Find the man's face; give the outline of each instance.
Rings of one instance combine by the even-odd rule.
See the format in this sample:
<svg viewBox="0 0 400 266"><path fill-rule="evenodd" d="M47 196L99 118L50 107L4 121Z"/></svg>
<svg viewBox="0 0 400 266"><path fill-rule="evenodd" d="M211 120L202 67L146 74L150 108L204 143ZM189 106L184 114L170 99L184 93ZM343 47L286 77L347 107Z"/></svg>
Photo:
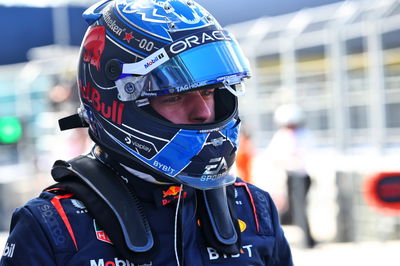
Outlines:
<svg viewBox="0 0 400 266"><path fill-rule="evenodd" d="M214 89L210 89L208 90L204 90L192 91L184 93L161 96L150 98L150 104L155 111L168 120L176 124L197 124L210 123L215 120L214 97Z"/></svg>

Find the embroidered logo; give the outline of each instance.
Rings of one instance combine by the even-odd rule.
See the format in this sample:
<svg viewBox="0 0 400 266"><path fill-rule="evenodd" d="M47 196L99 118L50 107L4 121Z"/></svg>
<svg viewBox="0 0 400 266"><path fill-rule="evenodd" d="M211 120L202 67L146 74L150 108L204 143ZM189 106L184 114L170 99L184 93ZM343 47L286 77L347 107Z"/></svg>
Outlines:
<svg viewBox="0 0 400 266"><path fill-rule="evenodd" d="M109 260L105 259L101 258L102 259L91 259L90 261L90 265L93 266L105 266L110 265L117 266L115 265L124 266L136 266L134 265L141 266L151 266L153 265L152 262L147 263L143 264L135 264L132 262L128 260L120 259L117 257L116 256L113 260L107 259Z"/></svg>
<svg viewBox="0 0 400 266"><path fill-rule="evenodd" d="M88 212L84 204L80 201L75 199L71 199L71 202L74 207L78 209L77 211L76 209L76 213L80 214L82 213L86 213Z"/></svg>
<svg viewBox="0 0 400 266"><path fill-rule="evenodd" d="M15 248L15 244L13 243L6 243L6 245L2 256L12 258L13 256L13 255Z"/></svg>
<svg viewBox="0 0 400 266"><path fill-rule="evenodd" d="M246 230L247 226L247 224L243 221L239 219L238 218L239 228L240 226L240 231L243 232Z"/></svg>
<svg viewBox="0 0 400 266"><path fill-rule="evenodd" d="M187 196L187 192L183 191L180 186L169 186L167 190L163 191L165 190L162 191L162 196L161 200L162 206L164 206L178 199L179 197L179 193L181 198L186 198Z"/></svg>
<svg viewBox="0 0 400 266"><path fill-rule="evenodd" d="M169 196L174 196L178 194L181 190L182 189L178 186L171 186L165 191L163 191L163 198L165 198Z"/></svg>
<svg viewBox="0 0 400 266"><path fill-rule="evenodd" d="M209 247L207 247L207 252L209 256L209 261L216 260L236 259L242 256L246 257L251 258L253 257L253 253L252 249L253 245L245 245L240 249L240 253L231 255L223 254L219 253L218 251L213 248Z"/></svg>
<svg viewBox="0 0 400 266"><path fill-rule="evenodd" d="M113 243L109 238L105 232L100 227L96 222L97 221L93 220L94 227L96 234L97 239L104 242L111 244L113 244Z"/></svg>
<svg viewBox="0 0 400 266"><path fill-rule="evenodd" d="M66 227L62 224L61 225L59 218L58 219L59 214L57 212L51 205L45 204L46 205L38 206L38 210L41 212L42 219L43 217L43 222L45 223L56 246L63 247L66 245L66 234L64 229L62 228Z"/></svg>

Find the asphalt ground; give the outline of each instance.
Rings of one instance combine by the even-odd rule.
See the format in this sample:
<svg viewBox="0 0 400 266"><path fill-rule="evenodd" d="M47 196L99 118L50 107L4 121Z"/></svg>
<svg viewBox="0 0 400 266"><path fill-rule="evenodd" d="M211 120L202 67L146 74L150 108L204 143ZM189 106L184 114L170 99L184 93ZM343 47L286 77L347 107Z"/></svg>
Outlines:
<svg viewBox="0 0 400 266"><path fill-rule="evenodd" d="M305 249L292 246L293 257L296 266L366 266L395 266L400 265L399 255L400 241L378 242L372 241L370 242L348 243L331 243L321 244L312 249Z"/></svg>
<svg viewBox="0 0 400 266"><path fill-rule="evenodd" d="M291 246L293 258L296 266L379 266L400 266L399 254L400 246L400 240L396 241L374 241L352 242L345 243L329 242L320 242L313 248L303 248L301 231L291 226L284 226L283 228L286 236Z"/></svg>

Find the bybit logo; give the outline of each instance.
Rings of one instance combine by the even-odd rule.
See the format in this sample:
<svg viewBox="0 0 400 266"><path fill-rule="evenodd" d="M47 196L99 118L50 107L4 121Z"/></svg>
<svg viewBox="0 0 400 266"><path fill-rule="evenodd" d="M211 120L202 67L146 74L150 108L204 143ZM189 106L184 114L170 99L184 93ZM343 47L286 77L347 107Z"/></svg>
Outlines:
<svg viewBox="0 0 400 266"><path fill-rule="evenodd" d="M252 249L253 245L245 245L239 250L241 251L237 254L234 254L230 255L218 253L214 248L208 247L207 248L207 252L209 256L209 260L225 259L229 259L231 258L233 259L238 258L241 256L246 256L250 258L254 255L252 253Z"/></svg>
<svg viewBox="0 0 400 266"><path fill-rule="evenodd" d="M15 244L11 243L6 243L5 250L4 248L3 256L6 257L12 258L13 256L13 255L15 248Z"/></svg>

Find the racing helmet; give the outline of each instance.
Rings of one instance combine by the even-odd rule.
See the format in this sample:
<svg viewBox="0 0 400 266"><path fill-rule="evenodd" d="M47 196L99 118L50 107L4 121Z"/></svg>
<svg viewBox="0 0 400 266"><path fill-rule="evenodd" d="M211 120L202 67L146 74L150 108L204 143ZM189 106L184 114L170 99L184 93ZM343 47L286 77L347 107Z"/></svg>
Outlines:
<svg viewBox="0 0 400 266"><path fill-rule="evenodd" d="M223 29L213 16L203 7L191 0L107 0L94 5L84 12L83 16L89 25L81 45L78 70L78 81L81 104L78 113L83 122L89 126L89 133L94 142L120 163L133 168L138 165L165 181L183 184L203 190L217 188L233 183L236 178L230 170L234 162L238 145L239 125L237 96L244 93L243 81L251 76L248 61L243 54L237 42L229 32ZM213 123L189 125L171 123L152 110L148 100L153 97L209 88L214 89L216 119Z"/></svg>

